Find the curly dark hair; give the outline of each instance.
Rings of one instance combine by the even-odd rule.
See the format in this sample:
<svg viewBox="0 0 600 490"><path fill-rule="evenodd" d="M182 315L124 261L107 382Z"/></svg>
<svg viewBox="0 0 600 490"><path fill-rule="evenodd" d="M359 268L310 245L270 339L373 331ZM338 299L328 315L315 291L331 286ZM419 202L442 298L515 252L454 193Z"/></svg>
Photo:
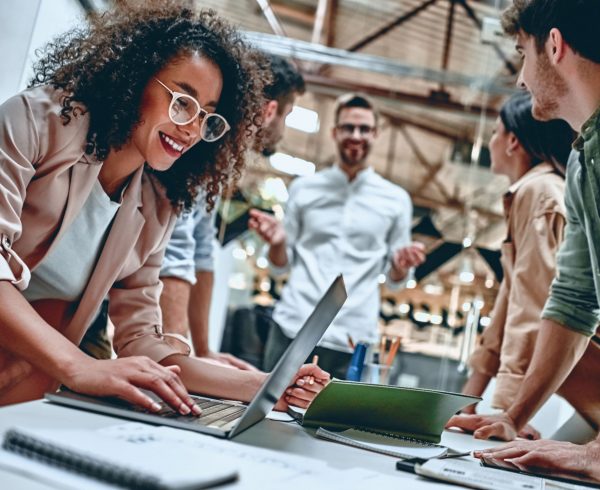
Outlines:
<svg viewBox="0 0 600 490"><path fill-rule="evenodd" d="M66 125L84 105L90 116L86 152L103 161L112 148L119 149L129 140L140 119L139 109L143 90L150 79L169 62L196 52L201 53L218 66L223 78L223 87L216 111L225 117L232 128L220 141L212 143L201 141L183 155L165 172L155 172L147 166L146 170L161 182L172 205L178 211L191 208L201 186L206 192L207 209L212 210L216 198L223 189L239 179L244 164L245 154L260 128L264 86L271 82L268 64L261 53L245 44L236 30L210 10L195 11L177 0L146 1L143 7L123 2L115 10L90 17L88 26L71 30L47 45L35 67L35 75L29 86L48 84L64 91L61 114Z"/></svg>

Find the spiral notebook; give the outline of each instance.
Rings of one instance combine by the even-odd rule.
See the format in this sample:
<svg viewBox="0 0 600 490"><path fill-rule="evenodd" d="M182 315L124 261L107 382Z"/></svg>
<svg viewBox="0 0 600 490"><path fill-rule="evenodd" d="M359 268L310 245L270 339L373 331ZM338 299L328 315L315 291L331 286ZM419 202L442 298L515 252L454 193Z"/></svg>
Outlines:
<svg viewBox="0 0 600 490"><path fill-rule="evenodd" d="M144 444L114 439L95 431L83 430L33 430L21 428L12 428L5 433L2 448L6 450L32 460L86 476L104 483L130 489L159 490L188 490L208 488L236 480L239 474L227 457L196 448L187 448L182 452L180 446L159 441L144 441Z"/></svg>
<svg viewBox="0 0 600 490"><path fill-rule="evenodd" d="M339 432L330 431L320 427L316 432L317 437L359 448L403 459L410 458L420 458L425 459L441 457L446 455L449 449L444 446L437 445L408 438L395 436L391 434L386 435L357 429L350 429Z"/></svg>

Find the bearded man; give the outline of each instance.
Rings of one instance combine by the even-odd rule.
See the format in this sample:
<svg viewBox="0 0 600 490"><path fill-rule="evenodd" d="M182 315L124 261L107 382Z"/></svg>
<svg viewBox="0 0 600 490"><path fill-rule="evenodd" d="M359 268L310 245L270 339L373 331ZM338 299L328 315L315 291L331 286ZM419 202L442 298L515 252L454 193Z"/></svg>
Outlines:
<svg viewBox="0 0 600 490"><path fill-rule="evenodd" d="M290 271L289 279L275 308L273 318L276 323L270 331L265 348L264 370L271 370L297 333L328 285L339 273L343 273L350 296L313 353L318 354L320 366L339 378L344 378L352 353L348 346L348 335L356 340L377 341L377 324L380 302L378 276L386 272L388 288L398 288L404 284L411 268L422 263L425 258L422 244L411 244L412 203L406 191L376 174L369 164L369 156L377 135L377 114L371 102L363 95L352 93L341 96L337 102L332 135L337 146L339 159L336 164L311 176L297 179L291 185L283 224L270 215L252 209L250 224L269 245L269 258L274 276Z"/></svg>

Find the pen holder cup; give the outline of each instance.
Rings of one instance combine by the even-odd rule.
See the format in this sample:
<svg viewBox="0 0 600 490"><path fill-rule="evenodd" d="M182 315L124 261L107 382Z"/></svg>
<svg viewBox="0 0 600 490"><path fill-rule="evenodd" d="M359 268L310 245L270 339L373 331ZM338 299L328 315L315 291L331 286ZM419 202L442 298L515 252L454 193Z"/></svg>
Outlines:
<svg viewBox="0 0 600 490"><path fill-rule="evenodd" d="M393 367L385 364L369 363L365 363L362 375L361 381L372 384L379 384L386 385L390 384L390 373Z"/></svg>

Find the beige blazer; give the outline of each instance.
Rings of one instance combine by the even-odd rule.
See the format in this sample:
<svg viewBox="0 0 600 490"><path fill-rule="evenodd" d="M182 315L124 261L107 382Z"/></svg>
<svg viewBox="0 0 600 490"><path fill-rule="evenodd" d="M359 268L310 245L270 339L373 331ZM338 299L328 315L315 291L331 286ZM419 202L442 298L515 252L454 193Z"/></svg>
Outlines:
<svg viewBox="0 0 600 490"><path fill-rule="evenodd" d="M507 237L502 246L501 258L504 275L491 317L492 321L481 337L479 345L472 355L470 363L474 370L496 378L496 387L492 403L495 408L507 409L512 403L530 363L537 336L542 310L549 293L549 288L556 271L556 254L563 237L566 212L564 202L565 180L553 172L551 164L543 163L534 167L510 187L504 198L504 207L508 228Z"/></svg>
<svg viewBox="0 0 600 490"><path fill-rule="evenodd" d="M0 280L9 281L22 291L26 288L32 271L57 244L84 204L100 171L101 163L84 152L90 117L81 113L65 126L60 118L59 92L49 87L38 87L18 94L0 106ZM132 176L98 261L81 299L72 305L57 301L39 301L32 306L54 327L60 330L71 341L78 344L97 312L102 299L109 293L111 319L115 325L114 349L119 356L145 355L157 361L176 353L190 354L189 344L162 334L160 310L158 304L161 287L159 272L165 247L174 223L174 213L159 183L142 168ZM34 370L30 376L8 391L0 389L0 405L41 397L44 390L56 389L57 383ZM0 373L12 358L0 345Z"/></svg>

